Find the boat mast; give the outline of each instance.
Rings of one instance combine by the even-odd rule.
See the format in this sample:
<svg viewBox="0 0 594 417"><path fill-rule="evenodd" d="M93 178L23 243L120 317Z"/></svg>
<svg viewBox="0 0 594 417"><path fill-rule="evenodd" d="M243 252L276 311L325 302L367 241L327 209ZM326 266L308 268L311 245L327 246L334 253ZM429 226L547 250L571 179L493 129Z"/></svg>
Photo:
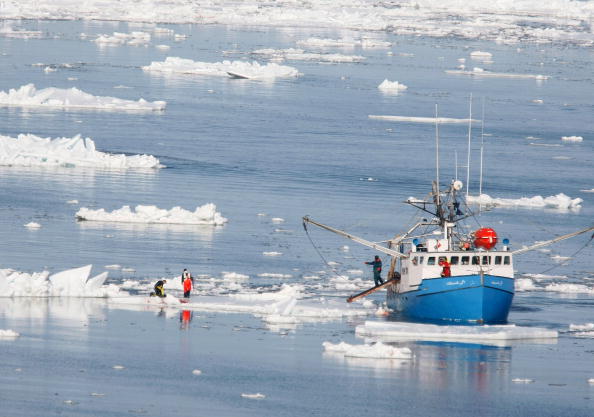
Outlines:
<svg viewBox="0 0 594 417"><path fill-rule="evenodd" d="M481 131L481 136L480 159L480 163L479 186L479 198L482 194L482 190L483 170L483 161L484 139L484 129L485 107L485 103L484 98L483 96L482 106L482 110Z"/></svg>
<svg viewBox="0 0 594 417"><path fill-rule="evenodd" d="M442 212L440 209L441 204L440 197L440 189L439 166L439 139L438 116L438 106L439 105L435 104L435 128L436 150L436 173L437 199L438 213Z"/></svg>
<svg viewBox="0 0 594 417"><path fill-rule="evenodd" d="M466 192L466 197L468 197L469 193L469 187L470 181L469 183L470 173L470 160L471 142L472 120L472 93L470 94L469 107L469 118L468 135L468 139L467 162L467 169Z"/></svg>

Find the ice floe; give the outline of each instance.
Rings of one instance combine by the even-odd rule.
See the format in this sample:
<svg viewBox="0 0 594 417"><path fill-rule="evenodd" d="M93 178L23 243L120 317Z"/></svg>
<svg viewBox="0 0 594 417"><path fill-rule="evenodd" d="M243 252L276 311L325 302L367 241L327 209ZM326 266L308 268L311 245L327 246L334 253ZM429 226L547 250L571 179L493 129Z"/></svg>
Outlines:
<svg viewBox="0 0 594 417"><path fill-rule="evenodd" d="M30 38L39 38L43 35L41 31L34 31L22 29L15 29L9 24L5 22L0 29L0 37L15 38L29 39Z"/></svg>
<svg viewBox="0 0 594 417"><path fill-rule="evenodd" d="M151 40L151 35L146 32L142 32L134 31L136 32L128 33L115 32L111 35L102 34L93 41L101 46L106 45L123 45L125 44L134 46L147 45Z"/></svg>
<svg viewBox="0 0 594 417"><path fill-rule="evenodd" d="M562 141L567 142L581 142L583 141L583 137L579 136L562 136L561 139Z"/></svg>
<svg viewBox="0 0 594 417"><path fill-rule="evenodd" d="M514 383L524 384L533 383L534 381L534 379L528 378L513 378L512 381Z"/></svg>
<svg viewBox="0 0 594 417"><path fill-rule="evenodd" d="M7 329L0 329L0 338L16 338L20 336L20 334L19 333L14 331L15 330Z"/></svg>
<svg viewBox="0 0 594 417"><path fill-rule="evenodd" d="M272 251L265 251L262 253L264 256L268 256L272 257L277 256L281 256L282 254L282 252Z"/></svg>
<svg viewBox="0 0 594 417"><path fill-rule="evenodd" d="M390 81L386 79L382 82L382 83L378 85L378 89L385 93L397 93L401 91L407 90L408 87L406 85L402 84L397 81Z"/></svg>
<svg viewBox="0 0 594 417"><path fill-rule="evenodd" d="M91 167L107 169L152 168L159 168L163 167L155 157L150 155L135 155L127 156L123 154L112 154L96 150L94 141L89 138L82 138L79 134L73 137L53 138L44 138L29 134L20 134L16 138L0 135L0 165L5 166L50 167ZM78 204L77 200L70 200L68 204Z"/></svg>
<svg viewBox="0 0 594 417"><path fill-rule="evenodd" d="M222 225L229 221L216 211L216 205L212 203L208 203L196 208L193 212L179 207L175 207L169 210L165 209L161 209L153 205L137 205L133 210L128 205L110 212L103 209L93 210L85 207L81 208L76 214L77 219L83 221L120 222L135 223L158 224L180 224L203 225Z"/></svg>
<svg viewBox="0 0 594 417"><path fill-rule="evenodd" d="M480 204L488 206L510 207L533 208L549 208L563 210L579 210L583 201L581 198L572 198L562 193L560 193L554 196L544 197L540 196L528 197L524 197L517 199L494 198L486 194L483 194L479 196L467 196L467 202L471 204Z"/></svg>
<svg viewBox="0 0 594 417"><path fill-rule="evenodd" d="M379 342L361 345L353 345L343 342L337 344L333 344L327 341L322 343L326 352L343 354L346 357L368 358L385 359L408 359L412 358L412 351L407 347L397 347Z"/></svg>
<svg viewBox="0 0 594 417"><path fill-rule="evenodd" d="M556 292L570 294L594 294L594 287L590 287L586 285L582 284L568 283L552 283L545 286L543 290L550 292Z"/></svg>
<svg viewBox="0 0 594 417"><path fill-rule="evenodd" d="M569 329L569 333L573 336L587 338L594 338L594 323L588 323L584 324L570 324Z"/></svg>
<svg viewBox="0 0 594 417"><path fill-rule="evenodd" d="M383 115L369 115L369 119L383 120L395 122L422 123L428 123L435 124L436 122L440 124L468 124L470 120L468 119L449 118L441 117L436 118L434 117L417 117L405 116ZM472 123L477 123L480 121L472 118Z"/></svg>
<svg viewBox="0 0 594 417"><path fill-rule="evenodd" d="M480 51L474 51L470 53L470 55L471 59L484 61L486 60L487 61L491 60L492 56L492 54L488 52Z"/></svg>
<svg viewBox="0 0 594 417"><path fill-rule="evenodd" d="M32 274L6 269L0 269L0 286L3 290L0 297L47 297L51 296L72 297L110 297L127 295L127 292L121 292L119 287L114 284L104 285L107 278L107 271L94 277L89 277L92 265L86 266L67 270L50 275L49 271L37 272Z"/></svg>
<svg viewBox="0 0 594 417"><path fill-rule="evenodd" d="M165 109L166 105L166 101L158 101L150 102L141 98L137 101L127 100L106 96L96 96L85 92L74 87L66 89L51 87L38 90L34 84L26 84L17 89L10 89L8 92L4 91L0 91L0 106L34 107L76 109L95 109L113 111L160 111Z"/></svg>
<svg viewBox="0 0 594 417"><path fill-rule="evenodd" d="M198 369L194 369L192 372L192 374L197 376L202 374L202 371Z"/></svg>
<svg viewBox="0 0 594 417"><path fill-rule="evenodd" d="M249 399L263 399L267 396L263 395L265 394L257 393L252 394L248 393L243 393L242 392L241 397Z"/></svg>
<svg viewBox="0 0 594 417"><path fill-rule="evenodd" d="M310 61L337 63L356 63L364 61L365 57L358 55L348 55L333 53L315 53L307 52L301 49L290 48L286 49L278 49L266 48L253 51L252 54L266 57L270 59L285 60Z"/></svg>
<svg viewBox="0 0 594 417"><path fill-rule="evenodd" d="M357 326L356 331L357 336L376 338L385 342L407 340L452 341L468 341L484 343L498 343L516 340L555 339L559 336L557 331L534 327L524 327L513 325L486 325L468 326L421 324L417 323L365 321L365 324Z"/></svg>
<svg viewBox="0 0 594 417"><path fill-rule="evenodd" d="M142 67L143 71L171 74L188 74L210 76L223 76L228 77L232 73L244 78L255 79L293 78L300 75L298 70L293 67L279 65L275 63L270 63L263 65L255 61L253 62L238 61L206 62L194 61L190 59L185 59L177 57L168 57L163 61L154 61L149 65Z"/></svg>
<svg viewBox="0 0 594 417"><path fill-rule="evenodd" d="M481 77L504 78L526 79L547 80L549 77L545 75L537 74L528 74L510 73L494 72L483 69L483 68L476 67L471 70L448 70L444 71L448 74L459 75L464 75Z"/></svg>
<svg viewBox="0 0 594 417"><path fill-rule="evenodd" d="M30 222L26 224L23 226L29 229L37 229L41 228L41 225L38 223L34 222Z"/></svg>
<svg viewBox="0 0 594 417"><path fill-rule="evenodd" d="M352 48L356 47L369 48L388 48L393 45L391 42L370 38L360 38L362 39L347 38L335 39L310 37L309 39L297 41L297 46L313 48Z"/></svg>

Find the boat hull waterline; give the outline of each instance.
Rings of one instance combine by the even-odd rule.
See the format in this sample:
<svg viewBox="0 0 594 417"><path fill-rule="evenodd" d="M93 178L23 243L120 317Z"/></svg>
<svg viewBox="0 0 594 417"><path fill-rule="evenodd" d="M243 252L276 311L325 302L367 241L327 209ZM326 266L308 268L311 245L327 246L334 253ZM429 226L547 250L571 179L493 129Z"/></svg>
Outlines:
<svg viewBox="0 0 594 417"><path fill-rule="evenodd" d="M396 285L388 287L387 302L388 307L400 313L407 318L415 320L442 321L487 324L498 324L507 322L508 315L514 295L514 278L482 274L455 276L439 278L423 279L418 287L413 288L409 291L397 291Z"/></svg>

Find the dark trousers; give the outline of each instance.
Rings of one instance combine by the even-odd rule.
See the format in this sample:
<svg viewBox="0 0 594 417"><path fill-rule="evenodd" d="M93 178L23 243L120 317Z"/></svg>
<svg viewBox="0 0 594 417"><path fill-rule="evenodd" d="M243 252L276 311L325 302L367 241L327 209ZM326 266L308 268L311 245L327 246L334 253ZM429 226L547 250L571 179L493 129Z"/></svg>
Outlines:
<svg viewBox="0 0 594 417"><path fill-rule="evenodd" d="M185 291L183 296L185 297L183 298L190 298L190 295L191 291Z"/></svg>
<svg viewBox="0 0 594 417"><path fill-rule="evenodd" d="M374 281L376 286L383 284L385 282L382 279L380 274L378 273L379 274L374 274Z"/></svg>

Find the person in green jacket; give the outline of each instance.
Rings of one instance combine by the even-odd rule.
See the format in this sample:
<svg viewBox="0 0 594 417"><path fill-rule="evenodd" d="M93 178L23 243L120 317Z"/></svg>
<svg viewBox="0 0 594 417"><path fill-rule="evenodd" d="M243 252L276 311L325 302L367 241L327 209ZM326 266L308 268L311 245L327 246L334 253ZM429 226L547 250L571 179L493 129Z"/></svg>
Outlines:
<svg viewBox="0 0 594 417"><path fill-rule="evenodd" d="M376 255L373 262L365 262L365 264L374 266L373 267L373 275L374 281L376 286L383 284L384 282L381 277L382 266L382 262L379 256Z"/></svg>

